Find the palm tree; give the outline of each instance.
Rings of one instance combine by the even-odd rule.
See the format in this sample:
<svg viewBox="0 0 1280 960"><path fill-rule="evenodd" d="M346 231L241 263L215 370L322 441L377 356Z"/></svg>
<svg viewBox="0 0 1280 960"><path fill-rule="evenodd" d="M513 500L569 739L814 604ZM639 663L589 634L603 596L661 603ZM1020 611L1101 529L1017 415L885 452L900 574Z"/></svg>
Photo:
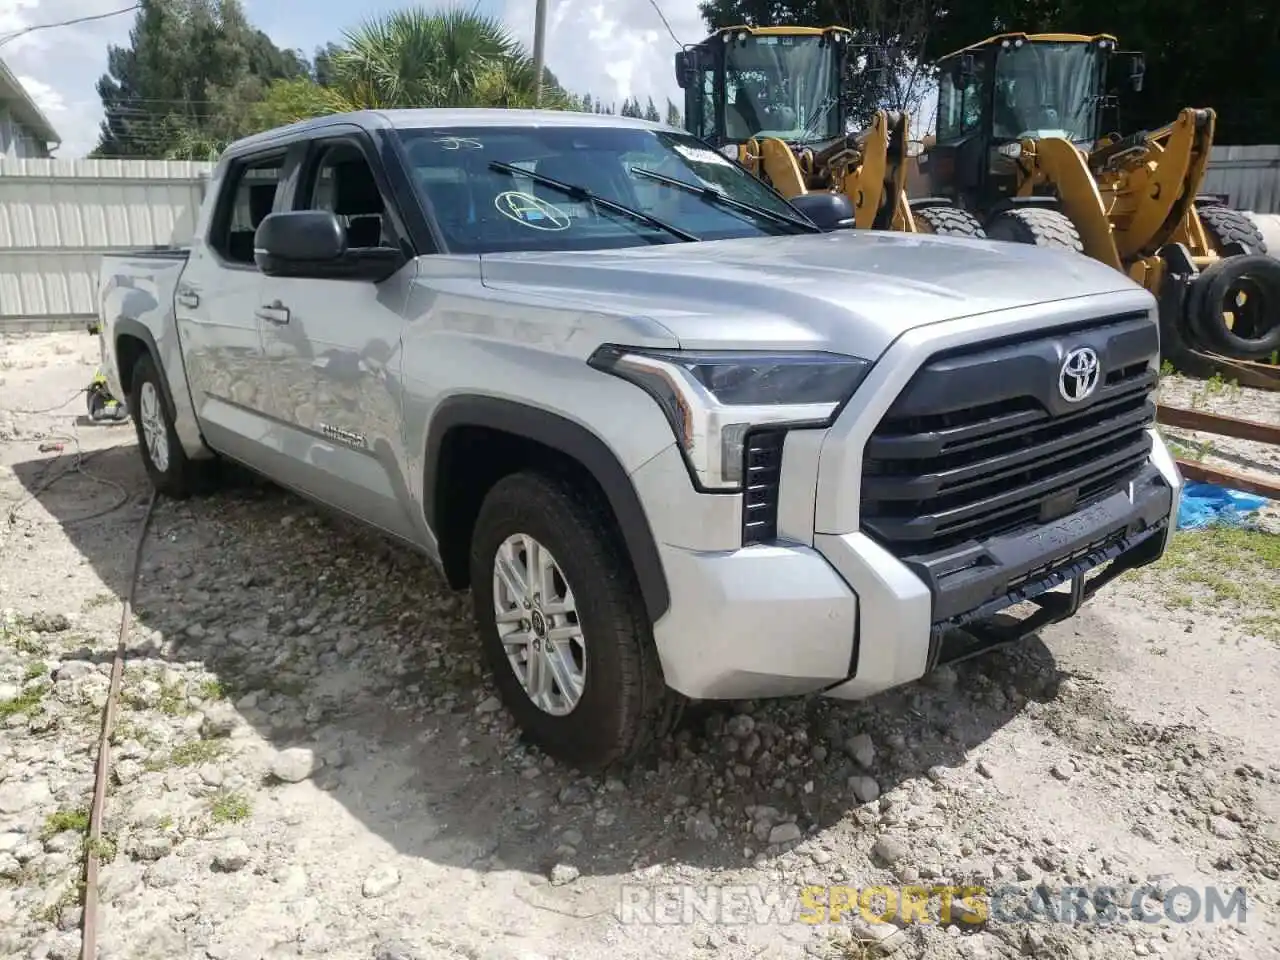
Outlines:
<svg viewBox="0 0 1280 960"><path fill-rule="evenodd" d="M532 59L499 20L459 6L442 10L406 9L364 23L344 33L340 44L327 57L328 83L323 86L309 79L277 80L259 103L226 117L229 139L310 117L348 110L459 106L496 107L533 107L535 70ZM549 70L544 72L542 107L554 109L580 109L580 102L566 94ZM175 155L202 156L217 149L218 145L181 137Z"/></svg>

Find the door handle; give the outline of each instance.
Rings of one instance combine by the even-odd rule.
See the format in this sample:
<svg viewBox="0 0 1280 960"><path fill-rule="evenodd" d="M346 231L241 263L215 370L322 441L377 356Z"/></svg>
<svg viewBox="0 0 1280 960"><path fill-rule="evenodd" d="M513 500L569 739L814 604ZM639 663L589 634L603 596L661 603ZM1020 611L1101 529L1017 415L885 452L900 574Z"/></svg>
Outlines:
<svg viewBox="0 0 1280 960"><path fill-rule="evenodd" d="M278 301L275 304L261 306L255 313L255 316L260 319L278 325L284 325L289 323L290 317L290 312L288 308L280 305Z"/></svg>
<svg viewBox="0 0 1280 960"><path fill-rule="evenodd" d="M188 290L184 290L177 293L176 300L179 305L189 308L195 308L199 306L200 300L198 294L193 291Z"/></svg>

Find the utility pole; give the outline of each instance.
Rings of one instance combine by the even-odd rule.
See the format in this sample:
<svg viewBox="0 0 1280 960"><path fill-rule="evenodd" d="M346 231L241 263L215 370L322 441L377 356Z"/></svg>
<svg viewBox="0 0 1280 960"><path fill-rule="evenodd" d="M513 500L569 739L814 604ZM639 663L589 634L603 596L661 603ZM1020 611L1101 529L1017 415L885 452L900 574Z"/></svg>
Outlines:
<svg viewBox="0 0 1280 960"><path fill-rule="evenodd" d="M534 61L535 75L534 102L535 106L541 106L542 98L543 77L545 70L545 43L547 0L536 0L535 28L534 41Z"/></svg>

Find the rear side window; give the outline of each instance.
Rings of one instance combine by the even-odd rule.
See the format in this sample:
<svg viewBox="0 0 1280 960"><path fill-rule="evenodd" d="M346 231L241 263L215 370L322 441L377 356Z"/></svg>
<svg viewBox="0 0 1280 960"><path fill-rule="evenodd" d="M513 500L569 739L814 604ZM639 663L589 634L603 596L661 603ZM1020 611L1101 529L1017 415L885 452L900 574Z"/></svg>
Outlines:
<svg viewBox="0 0 1280 960"><path fill-rule="evenodd" d="M254 265L253 244L256 228L272 210L280 180L284 159L283 155L263 160L253 160L233 168L229 173L220 208L209 238L209 244L222 258L233 263L248 265Z"/></svg>

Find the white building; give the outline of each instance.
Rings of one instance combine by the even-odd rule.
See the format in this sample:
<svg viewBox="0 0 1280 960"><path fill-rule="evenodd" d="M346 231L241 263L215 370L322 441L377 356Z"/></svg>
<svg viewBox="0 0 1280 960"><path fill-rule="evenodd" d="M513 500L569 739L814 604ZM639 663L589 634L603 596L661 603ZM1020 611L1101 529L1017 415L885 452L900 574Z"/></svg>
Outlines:
<svg viewBox="0 0 1280 960"><path fill-rule="evenodd" d="M0 158L45 158L50 156L50 148L59 145L60 137L47 118L5 64L0 59Z"/></svg>

